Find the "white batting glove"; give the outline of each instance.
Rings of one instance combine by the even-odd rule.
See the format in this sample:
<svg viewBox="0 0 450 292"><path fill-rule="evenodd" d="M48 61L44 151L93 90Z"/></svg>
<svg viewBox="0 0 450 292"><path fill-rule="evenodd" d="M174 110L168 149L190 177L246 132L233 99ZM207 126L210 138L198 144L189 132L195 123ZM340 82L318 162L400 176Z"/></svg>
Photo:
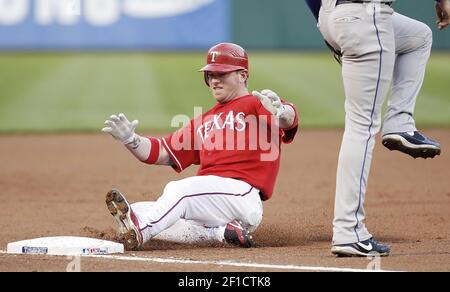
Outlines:
<svg viewBox="0 0 450 292"><path fill-rule="evenodd" d="M267 89L265 89L260 92L256 91L252 91L252 95L258 98L263 106L270 112L278 118L283 118L284 114L286 113L286 109L284 105L282 103L280 98L276 93L271 90Z"/></svg>
<svg viewBox="0 0 450 292"><path fill-rule="evenodd" d="M116 115L111 115L109 119L105 121L106 127L102 128L102 132L108 133L112 135L115 139L120 141L124 144L128 144L133 142L135 134L135 130L138 124L138 120L134 120L130 122L123 113Z"/></svg>

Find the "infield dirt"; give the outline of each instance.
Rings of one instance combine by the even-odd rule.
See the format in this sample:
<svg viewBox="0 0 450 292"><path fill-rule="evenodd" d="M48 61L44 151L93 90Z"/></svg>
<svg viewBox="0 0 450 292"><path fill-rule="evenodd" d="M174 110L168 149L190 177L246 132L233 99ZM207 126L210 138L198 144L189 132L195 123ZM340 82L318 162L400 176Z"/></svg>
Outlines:
<svg viewBox="0 0 450 292"><path fill-rule="evenodd" d="M0 250L6 250L7 243L37 237L66 235L85 236L116 240L115 224L104 204L105 193L112 187L116 187L125 193L131 202L157 199L167 182L194 175L197 169L193 167L179 175L167 167L148 166L139 162L122 146L104 134L65 134L61 135L0 135L1 166L0 171L1 202L0 223ZM342 130L307 130L300 132L294 143L283 147L282 163L273 198L264 203L264 221L254 236L258 246L249 250L219 244L215 245L190 246L157 241L150 242L143 251L126 253L140 256L217 261L222 260L250 263L331 267L366 268L369 260L362 258L335 258L330 252L337 158L342 134ZM366 198L367 226L376 239L392 244L392 255L381 260L381 268L387 270L418 271L450 271L450 150L450 130L427 130L426 134L438 140L443 146L443 153L433 160L413 159L399 152L391 152L383 147L377 139ZM104 259L82 258L82 271L271 271L271 269L245 268L198 264L168 264L145 262L121 262ZM65 271L69 260L65 257L30 256L0 254L0 271Z"/></svg>

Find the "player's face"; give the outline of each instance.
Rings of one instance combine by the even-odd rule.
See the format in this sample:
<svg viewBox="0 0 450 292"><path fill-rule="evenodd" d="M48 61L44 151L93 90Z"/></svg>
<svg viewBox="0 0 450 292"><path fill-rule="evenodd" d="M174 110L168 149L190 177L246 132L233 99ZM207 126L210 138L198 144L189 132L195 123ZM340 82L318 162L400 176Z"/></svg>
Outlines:
<svg viewBox="0 0 450 292"><path fill-rule="evenodd" d="M225 103L237 97L245 95L247 91L246 87L247 71L235 71L226 73L222 72L208 72L207 78L214 97L219 103Z"/></svg>

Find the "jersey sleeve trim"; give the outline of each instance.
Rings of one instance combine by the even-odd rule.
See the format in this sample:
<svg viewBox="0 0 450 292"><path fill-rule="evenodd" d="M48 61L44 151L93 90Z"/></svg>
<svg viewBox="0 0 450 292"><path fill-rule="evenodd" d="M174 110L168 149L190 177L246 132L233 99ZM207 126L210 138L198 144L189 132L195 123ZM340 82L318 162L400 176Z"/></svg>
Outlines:
<svg viewBox="0 0 450 292"><path fill-rule="evenodd" d="M164 148L166 149L170 157L175 164L173 167L177 172L181 172L183 169L183 168L180 162L171 149L168 144L165 138L162 139Z"/></svg>
<svg viewBox="0 0 450 292"><path fill-rule="evenodd" d="M147 137L150 141L151 143L151 147L148 159L145 162L145 163L150 164L155 164L157 161L159 157L160 152L161 142L159 139L152 137Z"/></svg>
<svg viewBox="0 0 450 292"><path fill-rule="evenodd" d="M298 130L298 122L299 118L298 117L298 113L296 108L294 104L286 102L283 102L283 104L288 106L292 107L295 113L295 116L293 124L288 128L284 129L280 129L282 130L282 139L283 143L288 144L292 143Z"/></svg>
<svg viewBox="0 0 450 292"><path fill-rule="evenodd" d="M287 128L281 130L285 131L288 131L293 129L298 126L298 113L296 108L293 104L289 103L282 103L286 106L290 106L294 111L295 115L294 120L291 126Z"/></svg>

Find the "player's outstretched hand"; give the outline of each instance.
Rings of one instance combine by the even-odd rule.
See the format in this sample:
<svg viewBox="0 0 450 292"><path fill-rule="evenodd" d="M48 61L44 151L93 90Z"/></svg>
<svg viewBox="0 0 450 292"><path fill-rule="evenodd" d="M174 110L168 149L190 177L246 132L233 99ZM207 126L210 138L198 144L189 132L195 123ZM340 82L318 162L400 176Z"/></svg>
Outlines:
<svg viewBox="0 0 450 292"><path fill-rule="evenodd" d="M436 21L438 29L441 30L445 29L450 23L450 1L448 0L441 0L440 2L436 2L436 7L437 21Z"/></svg>
<svg viewBox="0 0 450 292"><path fill-rule="evenodd" d="M258 98L263 106L270 112L274 115L280 118L286 110L284 105L282 103L280 98L276 93L271 90L267 89L265 89L260 92L256 91L252 91L252 95Z"/></svg>
<svg viewBox="0 0 450 292"><path fill-rule="evenodd" d="M110 118L105 121L105 127L100 131L111 134L114 138L120 141L125 144L128 144L134 141L133 140L135 135L135 130L138 124L138 120L134 120L130 122L123 113L116 115L111 115Z"/></svg>

